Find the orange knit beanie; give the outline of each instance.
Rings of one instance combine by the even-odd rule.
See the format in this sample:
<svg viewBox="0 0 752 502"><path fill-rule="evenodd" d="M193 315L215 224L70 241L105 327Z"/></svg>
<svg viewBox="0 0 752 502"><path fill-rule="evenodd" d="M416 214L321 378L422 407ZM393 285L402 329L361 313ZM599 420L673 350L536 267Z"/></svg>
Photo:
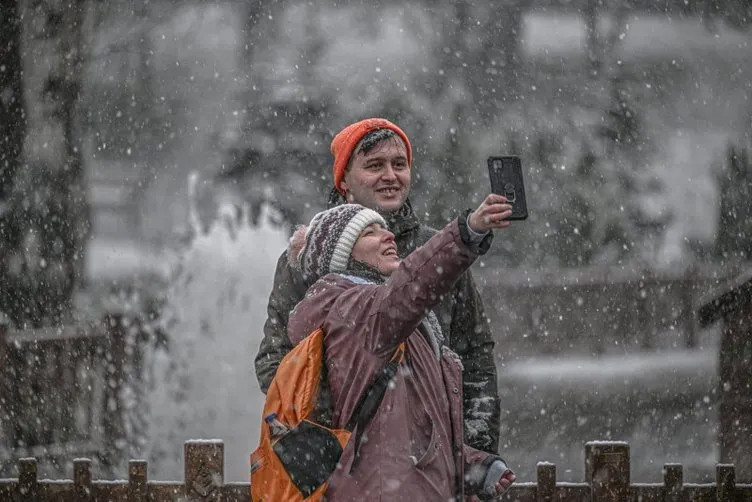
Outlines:
<svg viewBox="0 0 752 502"><path fill-rule="evenodd" d="M389 129L395 132L402 140L405 144L407 152L407 157L408 165L412 166L412 152L411 145L406 135L397 125L383 118L369 118L357 122L346 127L335 136L331 144L331 151L334 156L333 173L334 185L340 193L343 193L341 186L345 171L354 150L358 143L365 135L374 130L381 129Z"/></svg>

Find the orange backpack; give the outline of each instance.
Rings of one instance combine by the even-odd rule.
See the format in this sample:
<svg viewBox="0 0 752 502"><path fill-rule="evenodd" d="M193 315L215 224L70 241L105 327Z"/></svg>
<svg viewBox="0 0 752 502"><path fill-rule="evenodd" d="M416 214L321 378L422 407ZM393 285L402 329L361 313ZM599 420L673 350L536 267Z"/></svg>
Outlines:
<svg viewBox="0 0 752 502"><path fill-rule="evenodd" d="M324 331L319 328L298 344L283 358L269 387L264 407L259 446L251 455L250 489L252 502L274 502L321 501L326 490L328 478L335 469L344 448L355 429L355 449L357 462L361 435L364 427L375 414L388 386L404 356L405 344L401 344L388 364L377 376L359 401L345 429L331 429L315 421L312 417L316 404L323 365Z"/></svg>

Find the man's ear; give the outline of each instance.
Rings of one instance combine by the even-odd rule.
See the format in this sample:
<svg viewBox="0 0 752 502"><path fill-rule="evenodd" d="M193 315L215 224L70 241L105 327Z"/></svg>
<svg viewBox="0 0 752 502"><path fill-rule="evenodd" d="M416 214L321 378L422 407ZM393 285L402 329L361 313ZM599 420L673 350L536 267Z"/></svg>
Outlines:
<svg viewBox="0 0 752 502"><path fill-rule="evenodd" d="M349 191L349 187L347 183L344 178L343 178L341 182L340 183L340 187L342 191L344 197L347 199L347 195Z"/></svg>

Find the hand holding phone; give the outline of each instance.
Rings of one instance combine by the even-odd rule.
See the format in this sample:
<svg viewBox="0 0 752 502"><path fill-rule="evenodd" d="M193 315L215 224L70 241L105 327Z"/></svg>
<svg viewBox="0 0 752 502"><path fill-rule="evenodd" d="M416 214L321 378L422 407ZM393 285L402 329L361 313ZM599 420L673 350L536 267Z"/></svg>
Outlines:
<svg viewBox="0 0 752 502"><path fill-rule="evenodd" d="M512 206L512 213L508 220L525 220L528 216L525 189L522 174L521 162L519 157L515 156L493 156L488 158L488 167L491 184L492 192L496 194L503 195Z"/></svg>
<svg viewBox="0 0 752 502"><path fill-rule="evenodd" d="M505 228L510 225L509 217L511 216L513 207L509 204L504 196L492 193L485 197L477 209L470 214L468 218L468 224L472 230L478 233L484 233L491 230Z"/></svg>

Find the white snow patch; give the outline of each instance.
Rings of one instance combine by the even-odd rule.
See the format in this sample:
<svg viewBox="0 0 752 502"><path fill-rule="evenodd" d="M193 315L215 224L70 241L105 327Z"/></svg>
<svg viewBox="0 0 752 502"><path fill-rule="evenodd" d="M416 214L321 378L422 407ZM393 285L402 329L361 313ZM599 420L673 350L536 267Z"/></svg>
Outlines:
<svg viewBox="0 0 752 502"><path fill-rule="evenodd" d="M538 358L512 362L505 365L499 376L501 382L515 382L525 385L535 385L542 387L558 388L563 385L572 389L577 388L585 391L589 389L604 392L611 390L617 392L625 388L638 388L646 392L676 387L677 383L682 386L703 385L706 380L714 378L717 373L717 352L713 350L680 350L668 352L648 352L617 356L613 355L606 355L596 358L577 356L569 356L565 359L547 358Z"/></svg>
<svg viewBox="0 0 752 502"><path fill-rule="evenodd" d="M703 369L714 370L715 364L714 352L696 351L676 351L664 353L655 353L649 352L619 356L604 356L597 358L588 358L572 356L565 359L550 359L538 358L525 361L507 363L505 373L515 375L521 378L556 380L563 380L581 379L589 381L593 379L621 378L646 371L660 371L667 367L699 371Z"/></svg>

